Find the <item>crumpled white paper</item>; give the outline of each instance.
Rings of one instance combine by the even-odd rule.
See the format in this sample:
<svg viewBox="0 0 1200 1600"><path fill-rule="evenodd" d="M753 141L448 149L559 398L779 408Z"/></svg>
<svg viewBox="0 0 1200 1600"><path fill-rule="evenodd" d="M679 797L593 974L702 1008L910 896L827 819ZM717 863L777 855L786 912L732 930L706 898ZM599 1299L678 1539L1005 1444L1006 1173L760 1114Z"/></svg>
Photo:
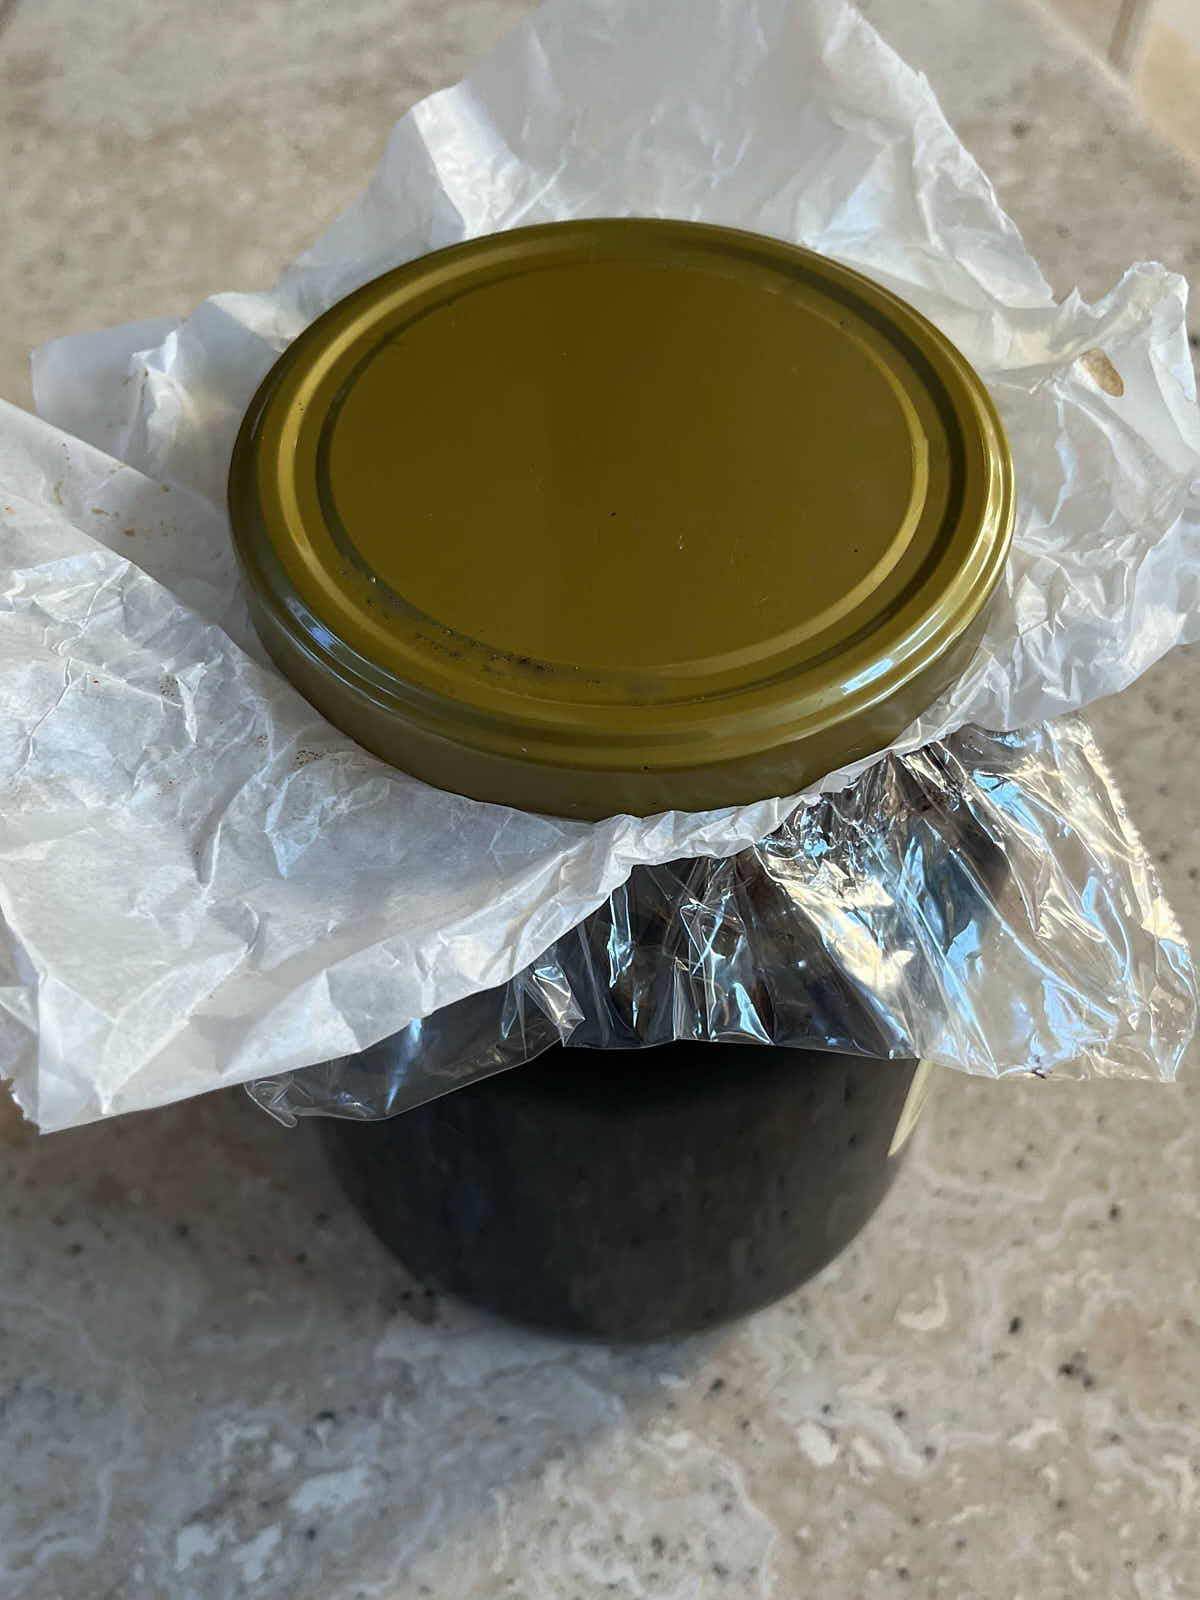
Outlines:
<svg viewBox="0 0 1200 1600"><path fill-rule="evenodd" d="M1004 416L1017 462L1019 513L1012 559L980 653L959 684L896 744L907 750L971 721L993 728L1033 725L1126 685L1173 645L1200 637L1200 421L1184 329L1185 283L1156 265L1137 265L1099 304L1057 303L982 174L948 127L927 84L842 0L551 0L460 85L426 99L396 126L380 169L362 197L269 293L216 295L181 323L158 321L55 341L35 356L37 421L7 407L0 415L0 486L5 522L0 593L0 912L0 1063L28 1113L49 1130L364 1049L429 1011L509 978L604 899L636 864L737 851L776 827L798 797L716 813L574 825L443 796L373 760L322 721L266 664L250 632L229 553L223 482L236 425L258 382L287 342L334 300L387 267L470 235L556 218L637 213L715 220L780 235L839 257L899 291L942 327L984 374Z"/></svg>

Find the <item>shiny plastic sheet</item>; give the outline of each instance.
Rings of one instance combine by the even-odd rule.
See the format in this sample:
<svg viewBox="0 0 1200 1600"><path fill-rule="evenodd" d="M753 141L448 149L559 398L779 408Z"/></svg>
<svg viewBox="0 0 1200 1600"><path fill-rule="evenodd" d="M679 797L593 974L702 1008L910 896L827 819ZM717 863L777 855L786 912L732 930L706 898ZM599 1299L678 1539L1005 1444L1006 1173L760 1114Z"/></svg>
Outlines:
<svg viewBox="0 0 1200 1600"><path fill-rule="evenodd" d="M988 380L1014 445L1019 509L1011 559L979 652L957 686L898 742L913 750L964 726L1031 727L1123 687L1172 646L1200 637L1200 424L1186 339L1183 282L1154 264L1134 267L1100 303L1057 303L986 180L946 123L929 88L843 0L551 0L461 84L423 101L397 125L372 185L269 293L216 295L189 316L57 340L34 359L39 420L0 406L0 783L0 1068L42 1128L58 1128L355 1053L479 992L504 985L607 900L638 867L740 852L784 823L799 795L726 811L570 824L441 795L370 758L316 715L261 658L230 557L223 479L242 408L279 351L329 303L382 269L470 235L556 218L641 212L727 222L804 243L866 271L912 300L959 344ZM1129 1070L1160 1070L1145 1054Z"/></svg>
<svg viewBox="0 0 1200 1600"><path fill-rule="evenodd" d="M889 757L841 793L797 810L770 838L734 856L638 868L604 905L511 980L416 1022L369 1051L249 1086L254 1099L283 1121L317 1113L369 1120L393 1114L481 1076L528 1061L558 1042L594 1049L635 1049L680 1040L774 1044L894 1058L915 1057L989 1076L1022 1071L1173 1076L1197 1023L1195 971L1145 851L1130 825L1088 729L1078 718L1020 735L989 735L973 728L906 757Z"/></svg>

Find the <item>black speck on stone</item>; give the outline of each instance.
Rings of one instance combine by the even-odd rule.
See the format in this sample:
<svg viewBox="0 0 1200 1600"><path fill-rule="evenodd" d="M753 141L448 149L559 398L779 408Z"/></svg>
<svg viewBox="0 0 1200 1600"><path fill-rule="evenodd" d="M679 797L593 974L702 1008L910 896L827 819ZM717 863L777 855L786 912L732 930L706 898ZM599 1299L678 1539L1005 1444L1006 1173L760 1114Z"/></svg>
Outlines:
<svg viewBox="0 0 1200 1600"><path fill-rule="evenodd" d="M295 1264L303 1266L307 1263L308 1257L306 1251L301 1250L295 1253L294 1258Z"/></svg>
<svg viewBox="0 0 1200 1600"><path fill-rule="evenodd" d="M1110 1205L1108 1214L1110 1219L1115 1221L1121 1217L1121 1208L1119 1204L1114 1202Z"/></svg>
<svg viewBox="0 0 1200 1600"><path fill-rule="evenodd" d="M1055 1509L1060 1512L1066 1511L1068 1504L1066 1498L1060 1497L1055 1500Z"/></svg>
<svg viewBox="0 0 1200 1600"><path fill-rule="evenodd" d="M1020 1332L1023 1324L1021 1316L1015 1315L1011 1317L1008 1327L1008 1331L1010 1335L1015 1335Z"/></svg>
<svg viewBox="0 0 1200 1600"><path fill-rule="evenodd" d="M906 1566L901 1565L897 1567L896 1572L898 1578L903 1581L909 1581L911 1577L910 1569Z"/></svg>
<svg viewBox="0 0 1200 1600"><path fill-rule="evenodd" d="M257 1253L251 1252L245 1256L246 1263L253 1266L262 1266L262 1259Z"/></svg>
<svg viewBox="0 0 1200 1600"><path fill-rule="evenodd" d="M895 1406L892 1412L893 1419L898 1423L903 1423L907 1418L907 1414L906 1409L900 1406Z"/></svg>
<svg viewBox="0 0 1200 1600"><path fill-rule="evenodd" d="M831 1415L833 1409L831 1403L824 1403L821 1407L821 1413L824 1415Z"/></svg>
<svg viewBox="0 0 1200 1600"><path fill-rule="evenodd" d="M305 1529L305 1538L310 1541L316 1540L318 1529L314 1526L310 1526Z"/></svg>
<svg viewBox="0 0 1200 1600"><path fill-rule="evenodd" d="M955 1550L960 1552L966 1550L968 1541L964 1536L958 1536L954 1541L954 1546Z"/></svg>
<svg viewBox="0 0 1200 1600"><path fill-rule="evenodd" d="M657 1558L661 1558L665 1552L665 1541L661 1535L657 1533L651 1536L650 1543L650 1548L653 1556Z"/></svg>
<svg viewBox="0 0 1200 1600"><path fill-rule="evenodd" d="M708 1391L709 1395L721 1393L726 1386L726 1380L722 1377L718 1376L711 1381Z"/></svg>
<svg viewBox="0 0 1200 1600"><path fill-rule="evenodd" d="M335 1423L337 1419L337 1412L331 1409L324 1409L316 1413L314 1420L319 1423Z"/></svg>
<svg viewBox="0 0 1200 1600"><path fill-rule="evenodd" d="M1030 124L1023 119L1015 119L1011 125L1011 132L1014 137L1020 139L1025 137L1030 131Z"/></svg>
<svg viewBox="0 0 1200 1600"><path fill-rule="evenodd" d="M923 1446L922 1453L925 1459L931 1461L936 1458L937 1452L936 1447L931 1443Z"/></svg>
<svg viewBox="0 0 1200 1600"><path fill-rule="evenodd" d="M190 1227L186 1222L180 1221L175 1223L174 1227L174 1231L177 1236L182 1239L186 1239L190 1233Z"/></svg>
<svg viewBox="0 0 1200 1600"><path fill-rule="evenodd" d="M509 1419L508 1414L501 1413L495 1416L495 1422L499 1425L504 1425L508 1423Z"/></svg>
<svg viewBox="0 0 1200 1600"><path fill-rule="evenodd" d="M729 1575L730 1569L722 1563L713 1561L711 1569L714 1575L720 1579L726 1579Z"/></svg>
<svg viewBox="0 0 1200 1600"><path fill-rule="evenodd" d="M1089 1369L1085 1352L1076 1352L1070 1359L1061 1363L1058 1369L1059 1375L1068 1378L1077 1378L1084 1389L1089 1390L1096 1386L1096 1379Z"/></svg>
<svg viewBox="0 0 1200 1600"><path fill-rule="evenodd" d="M57 1228L61 1228L65 1226L67 1222L67 1217L62 1214L57 1214L52 1219L53 1225Z"/></svg>
<svg viewBox="0 0 1200 1600"><path fill-rule="evenodd" d="M73 1242L68 1247L68 1254L72 1256L78 1256L83 1252L84 1246L78 1242Z"/></svg>
<svg viewBox="0 0 1200 1600"><path fill-rule="evenodd" d="M1192 333L1189 336L1189 345L1193 348L1200 349L1200 334Z"/></svg>

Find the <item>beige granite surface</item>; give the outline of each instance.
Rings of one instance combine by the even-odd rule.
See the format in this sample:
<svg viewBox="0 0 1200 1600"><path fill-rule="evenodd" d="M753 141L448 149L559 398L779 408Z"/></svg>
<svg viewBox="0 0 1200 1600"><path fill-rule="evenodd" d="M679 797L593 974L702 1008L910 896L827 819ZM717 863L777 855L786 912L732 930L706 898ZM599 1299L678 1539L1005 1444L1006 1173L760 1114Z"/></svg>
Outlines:
<svg viewBox="0 0 1200 1600"><path fill-rule="evenodd" d="M1122 13L1125 0L1047 0L1055 11L1082 39L1094 53L1107 59Z"/></svg>
<svg viewBox="0 0 1200 1600"><path fill-rule="evenodd" d="M42 1139L4 1123L0 1301L0 1595L40 1600L241 1597L335 1600L800 1597L1200 1597L1200 1293L1195 1270L1200 1203L1195 1087L978 1082L946 1077L886 1207L846 1256L794 1298L728 1332L647 1350L611 1351L526 1336L429 1297L386 1258L342 1204L308 1131L282 1132L237 1093ZM395 116L422 90L452 77L524 7L518 0L263 0L214 4L18 0L0 13L4 249L0 249L0 395L26 400L25 350L50 334L185 307L210 289L262 285L360 186ZM1057 287L1102 291L1133 258L1151 254L1200 279L1200 179L1134 120L1120 87L1047 18L1010 0L871 0L866 12L928 74ZM1200 792L1194 780L1200 659L1178 655L1094 719L1194 943L1200 935Z"/></svg>
<svg viewBox="0 0 1200 1600"><path fill-rule="evenodd" d="M1191 0L1179 0L1188 5L1189 11L1185 17L1166 12L1150 21L1134 76L1134 88L1155 124L1195 161L1200 161L1200 8Z"/></svg>

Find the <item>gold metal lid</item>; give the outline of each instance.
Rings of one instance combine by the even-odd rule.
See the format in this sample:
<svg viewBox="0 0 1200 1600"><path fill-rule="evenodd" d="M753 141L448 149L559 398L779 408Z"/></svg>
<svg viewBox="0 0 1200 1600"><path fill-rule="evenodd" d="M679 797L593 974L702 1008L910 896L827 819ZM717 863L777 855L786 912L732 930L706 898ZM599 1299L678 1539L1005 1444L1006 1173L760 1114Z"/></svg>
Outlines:
<svg viewBox="0 0 1200 1600"><path fill-rule="evenodd" d="M229 491L234 534L262 637L281 669L333 722L385 759L440 787L536 811L586 817L713 807L791 792L889 741L936 697L965 663L1005 559L1013 513L1012 465L1001 426L981 382L959 352L910 306L858 274L802 249L752 234L692 223L625 218L550 225L491 236L426 257L363 286L315 322L273 367L246 415L234 452Z"/></svg>

